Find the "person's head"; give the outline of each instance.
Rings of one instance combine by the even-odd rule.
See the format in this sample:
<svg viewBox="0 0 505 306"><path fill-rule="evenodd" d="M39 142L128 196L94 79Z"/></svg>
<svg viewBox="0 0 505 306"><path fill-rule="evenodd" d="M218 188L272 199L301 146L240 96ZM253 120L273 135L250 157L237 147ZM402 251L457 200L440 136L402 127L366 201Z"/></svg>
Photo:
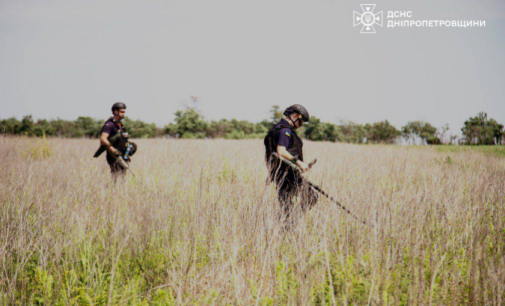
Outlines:
<svg viewBox="0 0 505 306"><path fill-rule="evenodd" d="M288 120L290 120L295 128L298 128L302 126L304 122L309 122L310 115L309 114L307 110L302 105L298 104L294 104L286 109L284 112L284 114Z"/></svg>
<svg viewBox="0 0 505 306"><path fill-rule="evenodd" d="M112 112L114 116L115 116L117 120L123 120L125 116L126 112L126 106L125 104L121 102L116 102L118 103L113 104L112 108Z"/></svg>

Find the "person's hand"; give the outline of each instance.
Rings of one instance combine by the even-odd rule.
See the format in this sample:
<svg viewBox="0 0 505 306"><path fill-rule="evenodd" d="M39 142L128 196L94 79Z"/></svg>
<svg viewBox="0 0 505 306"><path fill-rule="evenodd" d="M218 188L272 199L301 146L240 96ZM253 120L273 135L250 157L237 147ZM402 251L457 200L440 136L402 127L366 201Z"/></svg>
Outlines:
<svg viewBox="0 0 505 306"><path fill-rule="evenodd" d="M309 170L309 166L305 163L301 161L300 160L297 164L304 173L308 171Z"/></svg>
<svg viewBox="0 0 505 306"><path fill-rule="evenodd" d="M116 149L111 146L110 148L109 146L109 150L111 154L115 157L120 157L121 155L121 153Z"/></svg>
<svg viewBox="0 0 505 306"><path fill-rule="evenodd" d="M114 149L113 155L117 157L120 157L122 155L118 150Z"/></svg>

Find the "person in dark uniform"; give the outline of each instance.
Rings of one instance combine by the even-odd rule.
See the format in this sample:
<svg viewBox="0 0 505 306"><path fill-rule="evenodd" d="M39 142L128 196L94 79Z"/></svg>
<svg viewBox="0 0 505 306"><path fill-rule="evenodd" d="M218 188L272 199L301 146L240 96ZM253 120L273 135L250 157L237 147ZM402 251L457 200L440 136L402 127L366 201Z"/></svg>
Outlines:
<svg viewBox="0 0 505 306"><path fill-rule="evenodd" d="M303 172L310 170L308 166L303 160L303 143L300 137L296 134L296 129L302 126L304 122L309 122L309 113L302 105L296 104L287 108L284 113L285 117L272 127L268 132L264 142L266 150L266 159L269 170L269 180L274 181L278 190L278 196L281 207L287 219L293 207L293 198L301 194L301 207L304 212L311 208L317 203L318 197L308 184L302 180L299 172L293 169L271 154L275 152L290 161L299 166Z"/></svg>
<svg viewBox="0 0 505 306"><path fill-rule="evenodd" d="M133 143L129 142L128 138L128 134L125 127L121 121L125 118L126 110L126 104L117 101L112 107L113 116L108 119L102 128L100 139L101 146L95 154L94 157L96 158L101 155L104 151L107 151L106 161L109 164L114 181L116 181L118 176L124 177L126 175L127 169L121 165L118 159L120 158L124 159L129 164L131 160L130 157L136 152L137 146Z"/></svg>

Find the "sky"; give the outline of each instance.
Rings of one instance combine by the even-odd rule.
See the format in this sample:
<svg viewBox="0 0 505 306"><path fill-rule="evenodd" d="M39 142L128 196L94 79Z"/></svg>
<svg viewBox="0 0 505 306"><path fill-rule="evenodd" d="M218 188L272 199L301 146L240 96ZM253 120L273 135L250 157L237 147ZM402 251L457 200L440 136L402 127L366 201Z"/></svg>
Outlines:
<svg viewBox="0 0 505 306"><path fill-rule="evenodd" d="M375 12L383 11L385 20L388 11L411 11L413 20L485 20L486 27L460 28L445 27L395 28L375 25L376 34L360 34L361 26L353 27L353 11L362 12L359 2L346 0L230 0L198 1L144 0L140 1L90 0L0 0L0 119L31 114L36 118L75 120L79 115L106 119L114 102L120 101L127 104L127 116L163 126L174 119L174 113L190 101L191 96L198 97L202 114L209 120L232 118L260 121L268 117L272 104L285 108L294 103L305 105L310 114L328 122L347 120L363 124L387 119L399 129L409 121L424 120L438 127L449 124L451 134L459 134L465 120L483 111L501 123L505 123L505 0L470 0L375 1Z"/></svg>

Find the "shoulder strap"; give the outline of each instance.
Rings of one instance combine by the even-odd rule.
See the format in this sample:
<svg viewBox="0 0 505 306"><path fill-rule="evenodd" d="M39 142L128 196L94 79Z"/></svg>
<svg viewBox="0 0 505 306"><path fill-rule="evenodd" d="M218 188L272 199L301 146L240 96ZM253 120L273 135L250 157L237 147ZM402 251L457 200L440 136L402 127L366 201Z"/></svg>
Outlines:
<svg viewBox="0 0 505 306"><path fill-rule="evenodd" d="M270 158L272 152L275 152L277 145L276 137L276 133L283 128L287 128L291 130L294 134L294 132L290 124L285 122L280 122L270 128L264 140L264 143L266 151L266 157L267 163Z"/></svg>
<svg viewBox="0 0 505 306"><path fill-rule="evenodd" d="M278 124L274 126L274 128L276 131L281 129L284 128L290 128L288 129L293 130L292 126L287 123L283 122L282 122L278 123Z"/></svg>
<svg viewBox="0 0 505 306"><path fill-rule="evenodd" d="M126 130L124 126L116 121L113 117L108 118L106 121L105 121L103 126L101 132L102 133L105 126L108 122L111 122L118 127L118 129L122 131L123 129L126 133Z"/></svg>

